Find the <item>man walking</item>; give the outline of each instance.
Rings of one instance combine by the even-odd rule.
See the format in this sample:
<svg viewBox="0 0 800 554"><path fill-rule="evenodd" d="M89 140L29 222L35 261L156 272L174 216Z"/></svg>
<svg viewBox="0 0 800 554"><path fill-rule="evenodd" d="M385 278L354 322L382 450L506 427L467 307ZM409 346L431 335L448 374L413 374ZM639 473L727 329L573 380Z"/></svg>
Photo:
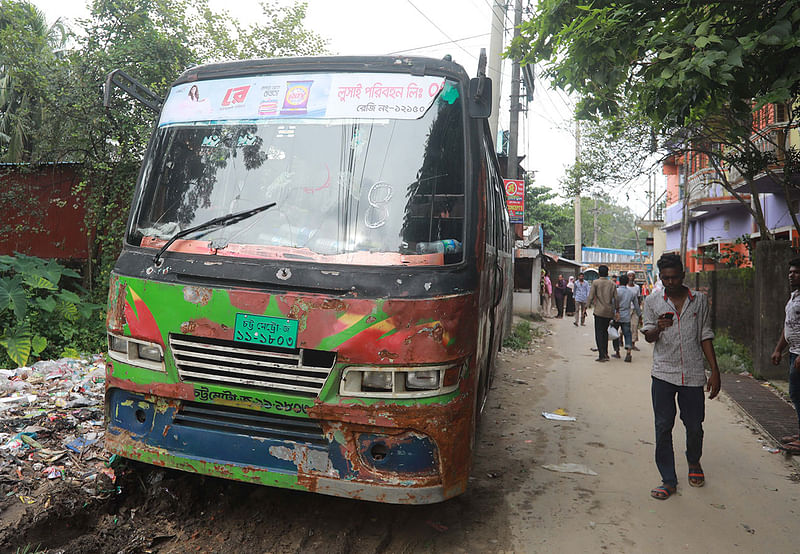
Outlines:
<svg viewBox="0 0 800 554"><path fill-rule="evenodd" d="M782 332L771 358L773 364L777 365L781 362L783 350L788 346L789 352L789 395L798 414L798 424L800 425L800 280L800 258L790 260L788 274L789 284L791 291L790 297L785 307L785 318ZM800 435L790 435L780 439L784 444L783 448L788 452L794 454L800 454Z"/></svg>
<svg viewBox="0 0 800 554"><path fill-rule="evenodd" d="M578 326L579 319L581 327L585 325L587 301L590 290L590 285L585 279L584 273L579 273L578 279L575 283L574 289L575 315L574 325Z"/></svg>
<svg viewBox="0 0 800 554"><path fill-rule="evenodd" d="M598 268L599 278L594 280L591 285L587 305L593 307L594 313L595 337L598 353L597 362L606 362L610 359L608 355L608 325L616 313L616 286L608 277L608 266L601 264Z"/></svg>
<svg viewBox="0 0 800 554"><path fill-rule="evenodd" d="M558 318L562 318L564 311L564 304L567 288L567 283L563 276L564 275L559 275L554 287L553 288L553 296L555 300L557 313L555 317Z"/></svg>
<svg viewBox="0 0 800 554"><path fill-rule="evenodd" d="M721 381L712 341L714 336L711 329L708 301L704 293L690 290L683 285L684 270L681 258L674 254L664 254L657 263L664 291L647 296L645 303L643 332L648 343L654 343L651 393L654 413L656 442L655 460L662 479L662 485L651 490L651 497L662 500L669 498L678 489L672 438L672 431L676 414L675 397L680 408L680 417L686 429L686 454L688 465L688 481L691 486L704 486L705 478L700 462L703 442L704 401L703 386L710 392L709 399L715 398L719 393ZM707 380L702 356L709 362L711 374Z"/></svg>
<svg viewBox="0 0 800 554"><path fill-rule="evenodd" d="M625 362L632 362L632 357L631 350L633 345L631 336L632 324L631 324L633 316L639 317L641 313L637 297L634 290L628 287L628 275L620 275L620 283L617 289L617 303L619 316L617 320L618 327L621 332L620 338L614 340L613 343L616 358L620 357L619 351L620 343L624 340L624 346L626 350Z"/></svg>
<svg viewBox="0 0 800 554"><path fill-rule="evenodd" d="M636 301L639 307L639 312L631 312L631 318L630 322L632 343L632 350L637 351L639 350L636 345L638 337L638 330L641 317L641 307L642 291L639 285L635 281L636 275L635 271L627 271L628 283L627 287L634 293Z"/></svg>

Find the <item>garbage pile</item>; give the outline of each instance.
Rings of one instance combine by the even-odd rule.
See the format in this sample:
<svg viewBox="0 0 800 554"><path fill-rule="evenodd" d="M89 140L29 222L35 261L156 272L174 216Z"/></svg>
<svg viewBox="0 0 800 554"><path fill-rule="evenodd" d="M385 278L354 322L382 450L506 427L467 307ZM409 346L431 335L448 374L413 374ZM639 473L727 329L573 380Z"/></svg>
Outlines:
<svg viewBox="0 0 800 554"><path fill-rule="evenodd" d="M93 495L114 493L116 477L108 453L102 448L105 365L103 356L98 354L87 358L65 358L53 361L39 361L31 366L14 369L0 369L0 491L5 497L15 496L25 504L35 504L39 492L49 483L63 482L80 487L87 493Z"/></svg>

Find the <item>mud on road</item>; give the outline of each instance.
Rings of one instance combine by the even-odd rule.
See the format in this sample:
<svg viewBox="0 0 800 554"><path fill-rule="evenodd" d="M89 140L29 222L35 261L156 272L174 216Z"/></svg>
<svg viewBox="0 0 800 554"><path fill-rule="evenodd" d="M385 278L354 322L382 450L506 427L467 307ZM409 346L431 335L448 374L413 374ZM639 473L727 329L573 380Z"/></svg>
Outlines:
<svg viewBox="0 0 800 554"><path fill-rule="evenodd" d="M536 392L536 370L531 352L502 352L493 386L481 424L468 493L440 504L420 506L386 505L259 486L164 469L126 460L114 464L116 483L105 480L90 486L77 479L49 480L40 476L33 480L0 478L0 552L85 552L89 553L278 552L500 552L513 550L512 527L532 517L532 507L511 508L506 495L531 485L535 439L520 422L533 417L528 413ZM543 339L535 339L531 349L545 348Z"/></svg>

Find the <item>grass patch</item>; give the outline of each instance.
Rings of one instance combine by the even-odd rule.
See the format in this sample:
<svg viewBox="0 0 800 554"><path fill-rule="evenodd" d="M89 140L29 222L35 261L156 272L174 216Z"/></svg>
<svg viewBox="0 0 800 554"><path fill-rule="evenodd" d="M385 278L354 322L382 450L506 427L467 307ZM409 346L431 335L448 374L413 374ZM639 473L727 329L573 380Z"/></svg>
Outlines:
<svg viewBox="0 0 800 554"><path fill-rule="evenodd" d="M513 326L511 334L503 341L503 347L518 350L524 349L528 347L532 338L532 332L530 322L526 320L522 320Z"/></svg>
<svg viewBox="0 0 800 554"><path fill-rule="evenodd" d="M734 341L724 330L717 332L713 343L720 371L728 373L740 373L745 371L751 373L753 369L753 364L749 349L745 346Z"/></svg>

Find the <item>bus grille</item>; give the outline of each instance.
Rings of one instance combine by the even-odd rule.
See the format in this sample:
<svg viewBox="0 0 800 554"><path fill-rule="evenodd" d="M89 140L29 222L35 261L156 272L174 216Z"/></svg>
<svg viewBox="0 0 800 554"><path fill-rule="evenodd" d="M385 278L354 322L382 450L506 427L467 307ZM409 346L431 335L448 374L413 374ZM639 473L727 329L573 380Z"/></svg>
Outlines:
<svg viewBox="0 0 800 554"><path fill-rule="evenodd" d="M186 381L211 383L255 389L287 392L300 396L313 397L317 396L334 365L336 358L335 352L306 349L279 349L258 345L245 345L232 341L175 334L170 334L170 345L181 380Z"/></svg>
<svg viewBox="0 0 800 554"><path fill-rule="evenodd" d="M290 441L327 446L328 442L325 438L319 423L315 420L282 415L268 414L256 411L220 405L213 405L195 402L184 402L179 412L175 415L173 425L198 429L231 433L252 437Z"/></svg>

